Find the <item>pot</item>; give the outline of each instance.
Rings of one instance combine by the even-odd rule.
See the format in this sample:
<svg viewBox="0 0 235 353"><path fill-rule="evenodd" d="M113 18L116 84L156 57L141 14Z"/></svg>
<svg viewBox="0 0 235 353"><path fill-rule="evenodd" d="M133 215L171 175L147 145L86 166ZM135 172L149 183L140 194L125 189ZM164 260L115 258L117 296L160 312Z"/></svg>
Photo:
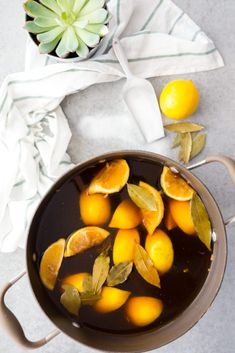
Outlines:
<svg viewBox="0 0 235 353"><path fill-rule="evenodd" d="M163 156L149 152L137 151L121 151L100 156L89 161L79 165L60 178L51 188L40 204L35 214L30 227L27 242L26 254L27 260L27 270L24 271L11 281L2 289L0 294L1 298L0 317L1 327L5 329L16 341L25 347L34 348L42 346L48 342L57 335L62 332L77 341L90 347L105 351L122 352L141 352L151 350L166 344L182 335L187 331L200 319L210 306L216 295L222 282L226 265L227 253L227 243L225 226L235 221L235 216L225 221L223 219L218 206L213 197L201 181L191 173L191 170L202 165L213 162L219 162L225 165L234 183L235 183L235 161L230 158L223 156L213 156L187 168L172 160ZM49 300L46 292L41 282L33 259L33 255L35 250L36 234L35 230L42 214L48 202L62 184L72 176L77 174L81 171L96 164L101 160L111 160L119 158L136 159L169 166L182 174L189 182L200 196L208 212L212 224L214 245L213 250L213 259L211 263L210 271L200 291L191 303L181 314L165 325L159 328L141 332L137 334L127 334L123 335L97 331L91 329L86 327L81 328L73 326L72 322L62 315L56 307ZM29 278L30 283L33 292L42 309L57 328L47 336L36 342L29 341L26 337L20 323L11 311L6 305L4 299L8 289L14 285L25 273Z"/></svg>

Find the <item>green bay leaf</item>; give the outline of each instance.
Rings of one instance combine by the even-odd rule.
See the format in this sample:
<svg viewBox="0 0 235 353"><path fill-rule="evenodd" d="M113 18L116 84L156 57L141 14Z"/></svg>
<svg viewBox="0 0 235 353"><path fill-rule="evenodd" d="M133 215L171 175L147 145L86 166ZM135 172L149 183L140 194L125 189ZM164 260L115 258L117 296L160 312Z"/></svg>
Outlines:
<svg viewBox="0 0 235 353"><path fill-rule="evenodd" d="M150 211L157 211L157 208L155 199L153 195L147 190L141 187L134 184L127 184L127 187L128 193L131 199L138 207L142 209L146 209Z"/></svg>
<svg viewBox="0 0 235 353"><path fill-rule="evenodd" d="M93 266L92 279L92 291L95 293L99 293L99 292L107 278L109 272L109 268L110 260L109 256L107 256L103 254L100 254L96 259Z"/></svg>
<svg viewBox="0 0 235 353"><path fill-rule="evenodd" d="M192 148L192 138L190 133L188 132L183 134L182 134L180 146L179 156L179 160L184 162L185 164L189 162Z"/></svg>
<svg viewBox="0 0 235 353"><path fill-rule="evenodd" d="M166 125L163 127L169 131L180 133L186 133L200 131L205 128L204 127L204 126L194 123L190 122L181 122L183 123L178 123Z"/></svg>
<svg viewBox="0 0 235 353"><path fill-rule="evenodd" d="M173 140L171 147L173 149L179 146L181 142L182 135L181 133L177 133Z"/></svg>
<svg viewBox="0 0 235 353"><path fill-rule="evenodd" d="M136 268L138 272L145 281L155 286L160 288L160 278L157 270L154 265L152 260L146 251L141 245L137 244L135 244L134 257L134 263Z"/></svg>
<svg viewBox="0 0 235 353"><path fill-rule="evenodd" d="M202 135L198 135L193 139L192 144L192 148L191 152L190 159L193 159L195 157L204 149L206 142L207 135L205 134L200 134Z"/></svg>
<svg viewBox="0 0 235 353"><path fill-rule="evenodd" d="M88 292L83 292L80 294L81 302L82 305L91 305L91 306L95 304L100 298L101 300L101 296L100 294L96 294L92 291Z"/></svg>
<svg viewBox="0 0 235 353"><path fill-rule="evenodd" d="M61 304L65 307L68 312L74 315L78 315L81 304L81 301L79 291L74 286L67 284L62 285L62 287L64 291L60 298L60 300Z"/></svg>
<svg viewBox="0 0 235 353"><path fill-rule="evenodd" d="M199 196L198 196L195 192L191 201L191 213L193 221L197 234L199 238L206 247L211 251L211 242L212 232L211 225L207 211L204 205Z"/></svg>
<svg viewBox="0 0 235 353"><path fill-rule="evenodd" d="M131 272L133 267L133 263L131 262L122 262L112 267L108 275L107 280L107 285L110 286L115 286L122 283L126 281Z"/></svg>

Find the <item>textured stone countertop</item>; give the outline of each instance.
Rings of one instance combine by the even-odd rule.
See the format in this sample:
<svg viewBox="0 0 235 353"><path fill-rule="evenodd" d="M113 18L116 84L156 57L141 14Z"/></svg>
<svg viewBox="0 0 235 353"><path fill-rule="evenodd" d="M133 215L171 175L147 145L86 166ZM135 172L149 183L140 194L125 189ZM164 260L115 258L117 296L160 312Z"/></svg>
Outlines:
<svg viewBox="0 0 235 353"><path fill-rule="evenodd" d="M176 4L192 17L214 41L224 58L226 66L222 69L185 76L194 80L200 89L201 95L201 105L193 120L206 124L208 133L208 144L199 159L211 154L224 154L235 158L235 39L234 34L235 0L175 0ZM212 306L196 326L180 338L166 346L159 349L157 353L234 353L235 349L235 251L235 223L227 228L228 238L228 262L223 284ZM120 135L115 141L93 141L88 138L80 138L81 130L76 125L77 119L83 119L89 115L98 118L114 114L122 120L129 114L122 100L121 93L123 81L117 83L94 86L79 95L79 103L76 95L66 98L62 105L68 117L73 133L70 149L71 154L75 162L79 162L97 154L105 152L111 149L122 149L131 147L128 141L123 141ZM21 8L22 0L1 0L0 23L0 83L7 74L23 70L26 34L22 28L24 20L24 15ZM28 337L36 340L51 331L52 325L40 309L31 292L26 277L7 293L7 302L20 319ZM224 168L216 164L199 168L195 172L207 186L217 201L225 218L235 214L235 187L231 182ZM0 286L13 277L25 267L25 252L19 249L13 254L0 254ZM75 342L61 334L45 347L38 349L39 353L52 353L59 351L64 353L75 352L92 352L92 350ZM146 145L141 142L135 147L163 153L175 159L175 152L169 149L169 142L166 138L165 142L160 144ZM13 343L10 338L5 336L0 327L0 352L19 353L25 351ZM174 77L166 77L152 80L158 94L164 84ZM93 100L93 105L87 105Z"/></svg>

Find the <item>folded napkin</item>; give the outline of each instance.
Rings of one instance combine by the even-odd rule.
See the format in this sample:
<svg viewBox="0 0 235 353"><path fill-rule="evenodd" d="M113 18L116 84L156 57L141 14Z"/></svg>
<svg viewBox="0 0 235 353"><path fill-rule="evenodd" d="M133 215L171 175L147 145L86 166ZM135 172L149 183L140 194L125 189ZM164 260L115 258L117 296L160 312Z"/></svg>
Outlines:
<svg viewBox="0 0 235 353"><path fill-rule="evenodd" d="M71 136L71 132L66 118L59 105L66 95L81 91L94 84L115 81L125 77L112 50L112 40L114 36L121 38L121 43L128 57L133 73L143 78L173 74L186 73L215 69L223 66L223 61L213 42L206 35L185 13L169 0L110 0L107 4L108 8L112 15L109 35L104 39L101 47L93 58L86 61L74 63L60 63L44 55L40 55L37 48L33 42L29 40L27 45L26 62L26 71L8 76L3 83L0 89L0 163L1 167L0 180L0 251L7 252L13 251L19 246L24 247L28 228L32 216L42 197L57 178L74 165L66 152ZM130 117L131 124L135 124L134 120ZM118 130L115 124L114 129Z"/></svg>

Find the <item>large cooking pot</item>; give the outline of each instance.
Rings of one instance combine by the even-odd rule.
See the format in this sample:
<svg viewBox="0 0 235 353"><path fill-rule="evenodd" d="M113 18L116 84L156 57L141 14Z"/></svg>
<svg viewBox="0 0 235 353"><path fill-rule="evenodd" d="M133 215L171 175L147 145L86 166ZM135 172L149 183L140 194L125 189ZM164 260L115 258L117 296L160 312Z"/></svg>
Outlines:
<svg viewBox="0 0 235 353"><path fill-rule="evenodd" d="M34 348L44 345L61 332L76 340L90 347L106 351L133 352L140 352L154 349L168 343L183 334L193 326L202 316L207 310L216 296L221 284L225 270L227 254L227 246L225 225L235 221L235 216L224 222L218 206L213 197L208 190L198 178L192 174L190 170L204 164L212 162L220 162L226 166L233 181L235 184L235 161L227 157L221 156L215 156L207 158L201 162L191 166L187 169L176 162L163 156L152 153L140 151L122 151L114 153L103 155L86 162L79 165L59 179L49 191L40 204L35 214L30 227L28 236L26 253L27 259L27 271L24 271L6 285L1 291L1 303L0 318L1 328L5 328L12 337L25 347ZM214 245L213 250L213 258L210 271L202 288L191 304L178 316L170 322L159 328L136 334L126 334L124 335L99 332L86 327L82 328L74 327L71 321L61 314L48 298L47 294L39 278L37 269L33 260L33 255L35 250L36 234L35 230L40 219L49 201L55 193L65 181L89 167L93 166L101 160L110 160L117 158L136 159L169 166L180 172L191 184L200 196L206 207L212 224ZM36 342L32 342L27 339L20 324L14 315L6 305L4 299L6 292L12 286L26 273L29 277L30 282L34 294L42 309L57 328L46 337Z"/></svg>

